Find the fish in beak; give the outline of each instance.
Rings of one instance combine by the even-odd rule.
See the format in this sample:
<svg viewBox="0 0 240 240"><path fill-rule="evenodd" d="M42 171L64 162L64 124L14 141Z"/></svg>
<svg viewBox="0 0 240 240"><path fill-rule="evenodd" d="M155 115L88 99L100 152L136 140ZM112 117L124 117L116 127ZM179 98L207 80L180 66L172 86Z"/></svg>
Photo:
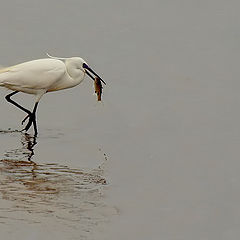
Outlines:
<svg viewBox="0 0 240 240"><path fill-rule="evenodd" d="M95 81L95 77L97 77L99 80L100 81L106 85L105 81L95 72L85 63L83 63L83 68L84 68L87 75ZM93 76L89 73L91 73L95 76Z"/></svg>

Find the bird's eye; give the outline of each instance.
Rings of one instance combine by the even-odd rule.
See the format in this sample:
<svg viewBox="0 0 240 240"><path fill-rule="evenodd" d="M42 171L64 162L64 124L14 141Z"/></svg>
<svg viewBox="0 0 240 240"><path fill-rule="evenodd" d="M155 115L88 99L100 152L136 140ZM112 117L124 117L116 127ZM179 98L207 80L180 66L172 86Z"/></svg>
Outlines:
<svg viewBox="0 0 240 240"><path fill-rule="evenodd" d="M82 66L84 68L88 68L88 67L86 63L83 63Z"/></svg>

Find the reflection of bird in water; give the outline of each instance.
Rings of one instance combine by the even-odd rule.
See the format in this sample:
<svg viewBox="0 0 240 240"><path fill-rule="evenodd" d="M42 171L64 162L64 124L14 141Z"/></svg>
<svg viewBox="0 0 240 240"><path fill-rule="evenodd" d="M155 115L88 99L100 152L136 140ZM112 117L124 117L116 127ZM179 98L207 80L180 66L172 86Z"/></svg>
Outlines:
<svg viewBox="0 0 240 240"><path fill-rule="evenodd" d="M26 149L30 150L29 151L28 160L31 161L33 160L31 160L34 154L34 149L33 147L37 144L36 140L36 136L32 136L26 133L22 135L24 136L24 140L21 141L23 146L27 145L26 146Z"/></svg>
<svg viewBox="0 0 240 240"><path fill-rule="evenodd" d="M102 195L102 186L106 184L106 180L103 176L105 170L101 166L94 169L86 170L73 168L56 163L35 163L32 159L34 155L34 147L37 145L36 138L26 134L21 134L21 148L10 151L6 154L8 158L0 159L0 199L1 211L0 216L9 226L14 221L28 222L32 224L42 224L54 220L54 224L56 223L59 229L66 229L71 228L71 232L75 229L81 229L87 233L100 222L104 221L109 212L115 211L105 205Z"/></svg>
<svg viewBox="0 0 240 240"><path fill-rule="evenodd" d="M97 170L92 170L93 173L85 172L81 170L75 169L70 169L69 167L53 163L41 164L36 164L32 159L34 155L34 148L37 144L36 137L26 133L21 133L21 147L19 148L8 151L4 154L5 159L0 160L0 164L5 164L5 170L14 170L14 172L10 171L12 173L19 173L18 171L20 169L20 173L31 173L28 177L28 180L32 173L32 175L32 179L38 175L40 178L42 175L46 176L50 176L59 177L59 172L61 176L69 174L76 174L83 177L85 182L87 182L86 177L91 183L96 182L94 183L106 184L106 180L98 175L103 171L101 167L98 167ZM21 176L21 182L23 178L28 175ZM0 171L7 172L2 169L1 167ZM27 170L22 170L25 169ZM86 184L81 184L84 185Z"/></svg>
<svg viewBox="0 0 240 240"><path fill-rule="evenodd" d="M7 189L12 189L8 186L13 183L14 191L10 191L12 196L15 191L18 192L24 185L24 189L28 191L34 191L34 195L38 193L54 194L62 191L65 192L77 191L82 190L87 191L101 185L106 184L106 180L102 176L103 170L100 166L97 169L89 170L72 169L67 166L61 165L57 163L36 164L32 159L34 155L34 148L37 144L36 137L25 133L26 134L21 134L21 148L14 149L5 153L5 159L0 160L0 183L3 185L0 188L0 192L4 185L7 184ZM16 189L16 184L21 183L21 187Z"/></svg>
<svg viewBox="0 0 240 240"><path fill-rule="evenodd" d="M32 136L26 133L25 134L21 134L21 147L6 152L4 155L7 158L22 160L26 159L30 162L34 162L32 160L32 158L34 155L34 147L37 143L36 138L35 136Z"/></svg>

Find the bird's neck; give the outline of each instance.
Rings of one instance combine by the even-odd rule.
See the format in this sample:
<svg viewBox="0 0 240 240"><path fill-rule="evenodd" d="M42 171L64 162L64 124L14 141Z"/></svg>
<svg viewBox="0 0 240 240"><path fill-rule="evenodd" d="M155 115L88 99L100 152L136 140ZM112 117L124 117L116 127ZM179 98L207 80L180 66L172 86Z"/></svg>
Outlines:
<svg viewBox="0 0 240 240"><path fill-rule="evenodd" d="M79 69L77 69L73 67L69 67L68 66L67 71L71 79L71 81L73 85L74 86L79 84L83 81L85 74L84 72Z"/></svg>

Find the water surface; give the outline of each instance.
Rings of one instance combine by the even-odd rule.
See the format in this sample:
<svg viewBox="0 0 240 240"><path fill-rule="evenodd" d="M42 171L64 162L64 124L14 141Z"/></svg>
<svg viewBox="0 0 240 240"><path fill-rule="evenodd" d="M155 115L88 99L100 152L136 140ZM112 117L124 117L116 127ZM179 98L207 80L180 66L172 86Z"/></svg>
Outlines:
<svg viewBox="0 0 240 240"><path fill-rule="evenodd" d="M0 65L6 66L29 60L46 57L45 52L61 57L80 56L108 83L103 90L103 103L96 103L92 80L87 78L79 87L59 92L46 94L40 101L38 112L39 136L36 140L33 156L27 145L34 145L31 136L28 140L20 133L11 131L23 127L19 124L25 115L4 100L7 91L0 91L1 127L0 142L1 178L0 196L1 236L5 239L110 239L165 240L239 239L240 234L239 191L240 185L239 168L240 121L239 42L239 2L234 0L226 1L218 0L187 0L171 1L163 0L81 1L73 0L53 1L11 0L1 4L0 13ZM34 98L19 93L14 99L31 110Z"/></svg>

